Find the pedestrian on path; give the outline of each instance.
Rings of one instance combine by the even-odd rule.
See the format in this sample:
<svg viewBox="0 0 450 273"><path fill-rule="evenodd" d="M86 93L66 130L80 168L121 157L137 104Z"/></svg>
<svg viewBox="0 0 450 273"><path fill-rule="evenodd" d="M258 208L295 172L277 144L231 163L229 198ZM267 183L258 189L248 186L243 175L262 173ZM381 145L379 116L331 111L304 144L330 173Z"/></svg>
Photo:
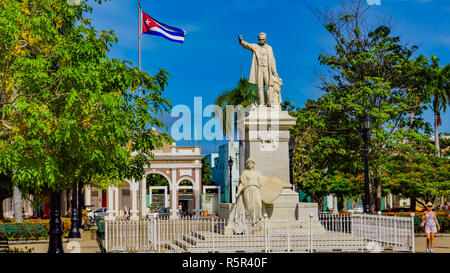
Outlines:
<svg viewBox="0 0 450 273"><path fill-rule="evenodd" d="M436 216L435 212L432 210L433 206L434 205L430 202L426 203L427 209L423 214L422 219L423 221L421 225L425 228L426 235L427 237L427 242L426 240L427 246L425 252L428 253L433 253L434 234L440 230L440 227L438 222Z"/></svg>

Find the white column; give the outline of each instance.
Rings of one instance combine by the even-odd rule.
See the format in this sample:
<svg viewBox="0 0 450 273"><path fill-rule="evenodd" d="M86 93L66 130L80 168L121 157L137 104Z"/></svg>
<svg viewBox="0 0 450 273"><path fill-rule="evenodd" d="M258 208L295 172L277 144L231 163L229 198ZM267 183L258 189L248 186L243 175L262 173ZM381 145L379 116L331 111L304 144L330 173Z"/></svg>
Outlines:
<svg viewBox="0 0 450 273"><path fill-rule="evenodd" d="M140 195L140 217L141 219L145 219L148 212L147 203L147 196L146 187L147 189L146 182L146 177L143 177L142 181L139 182L139 186L140 190L139 189Z"/></svg>
<svg viewBox="0 0 450 273"><path fill-rule="evenodd" d="M392 193L389 193L389 205L392 210L393 204L393 198Z"/></svg>
<svg viewBox="0 0 450 273"><path fill-rule="evenodd" d="M85 206L90 206L91 204L91 190L89 185L86 185L85 187L84 196L85 202Z"/></svg>
<svg viewBox="0 0 450 273"><path fill-rule="evenodd" d="M131 198L131 203L130 220L139 220L137 205L137 199L138 195L137 193L139 185L139 183L136 183L134 178L130 184Z"/></svg>
<svg viewBox="0 0 450 273"><path fill-rule="evenodd" d="M336 196L333 196L333 213L338 213L338 201Z"/></svg>
<svg viewBox="0 0 450 273"><path fill-rule="evenodd" d="M107 211L106 220L115 220L114 204L113 195L113 187L111 186L108 187L107 204Z"/></svg>
<svg viewBox="0 0 450 273"><path fill-rule="evenodd" d="M195 183L194 187L195 191L195 205L194 214L196 215L200 215L201 213L201 193L200 186L201 184L200 169L196 168L195 171Z"/></svg>
<svg viewBox="0 0 450 273"><path fill-rule="evenodd" d="M114 209L116 217L119 216L119 187L114 187Z"/></svg>
<svg viewBox="0 0 450 273"><path fill-rule="evenodd" d="M171 169L172 173L172 181L170 181L171 188L170 186L172 202L170 210L170 214L171 218L177 218L179 214L178 211L177 193L178 189L177 182L177 169L173 168Z"/></svg>
<svg viewBox="0 0 450 273"><path fill-rule="evenodd" d="M169 188L165 187L164 192L164 207L168 207L169 206L168 193L168 189ZM151 195L151 192L150 193Z"/></svg>

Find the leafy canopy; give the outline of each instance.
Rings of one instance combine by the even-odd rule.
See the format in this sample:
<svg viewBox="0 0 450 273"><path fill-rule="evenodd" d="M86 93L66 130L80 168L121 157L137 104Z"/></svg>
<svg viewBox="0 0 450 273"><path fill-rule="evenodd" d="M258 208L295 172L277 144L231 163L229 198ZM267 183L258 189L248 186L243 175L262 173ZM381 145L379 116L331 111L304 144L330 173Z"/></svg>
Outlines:
<svg viewBox="0 0 450 273"><path fill-rule="evenodd" d="M124 178L140 179L153 149L169 139L166 134L155 134L154 128L166 128L156 116L170 108L170 102L161 96L169 75L163 68L154 76L141 72L129 62L108 57L107 53L117 39L113 31L96 31L86 16L93 10L84 2L79 6L69 6L65 0L0 0L0 89L1 93L0 164L0 173L12 173L13 180L24 192L57 191L67 189L74 181L102 185L117 182Z"/></svg>

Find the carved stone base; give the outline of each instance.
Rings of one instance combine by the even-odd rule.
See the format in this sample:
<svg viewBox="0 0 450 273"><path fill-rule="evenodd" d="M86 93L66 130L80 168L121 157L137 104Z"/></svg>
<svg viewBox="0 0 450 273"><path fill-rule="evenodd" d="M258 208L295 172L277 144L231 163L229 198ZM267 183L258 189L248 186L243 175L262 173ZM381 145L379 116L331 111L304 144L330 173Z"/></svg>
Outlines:
<svg viewBox="0 0 450 273"><path fill-rule="evenodd" d="M270 204L265 204L266 212L270 220L298 220L298 206L299 194L296 192L288 188L284 188L279 197Z"/></svg>
<svg viewBox="0 0 450 273"><path fill-rule="evenodd" d="M287 111L281 111L280 108L270 107L256 107L250 111L246 117L238 121L241 127L245 128L245 139L240 147L240 156L242 161L240 172L242 173L245 163L248 158L252 158L255 162L255 170L259 171L263 176L269 177L278 176L285 187L291 187L289 176L289 141L290 135L289 130L296 122L296 118L290 116Z"/></svg>

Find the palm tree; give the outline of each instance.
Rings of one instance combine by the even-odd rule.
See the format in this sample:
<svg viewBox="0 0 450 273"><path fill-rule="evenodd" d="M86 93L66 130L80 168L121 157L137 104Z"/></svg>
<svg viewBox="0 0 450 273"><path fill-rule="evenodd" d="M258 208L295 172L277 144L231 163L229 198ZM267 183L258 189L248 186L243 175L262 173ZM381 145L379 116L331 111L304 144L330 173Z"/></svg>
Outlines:
<svg viewBox="0 0 450 273"><path fill-rule="evenodd" d="M237 87L230 90L224 92L216 98L216 104L222 108L224 117L222 124L223 131L227 133L227 134L231 134L231 132L226 132L227 124L228 123L229 128L235 128L235 122L237 122L237 113L233 112L235 113L231 121L226 118L228 116L226 109L227 105L232 105L235 110L235 106L241 105L245 108L253 103L258 100L258 94L255 85L249 83L247 78L243 78L241 77L238 83ZM230 141L230 147L229 154L234 156L234 135L229 135ZM231 185L229 185L229 190L231 190ZM230 203L232 202L230 199Z"/></svg>
<svg viewBox="0 0 450 273"><path fill-rule="evenodd" d="M433 53L431 56L431 63L428 67L428 84L427 88L430 93L432 97L431 103L429 107L434 113L434 124L435 130L434 134L435 138L435 145L438 152L438 156L440 156L440 151L439 134L438 127L442 125L441 112L445 113L447 109L447 105L449 104L450 88L450 64L443 67L439 66L439 60Z"/></svg>
<svg viewBox="0 0 450 273"><path fill-rule="evenodd" d="M216 98L215 103L223 109L223 116L226 117L226 106L231 105L235 106L240 105L246 107L254 102L258 100L258 95L256 87L253 84L249 83L247 78L241 78L239 81L237 86L230 90L224 92ZM224 118L222 125L225 132L226 126L226 118Z"/></svg>

